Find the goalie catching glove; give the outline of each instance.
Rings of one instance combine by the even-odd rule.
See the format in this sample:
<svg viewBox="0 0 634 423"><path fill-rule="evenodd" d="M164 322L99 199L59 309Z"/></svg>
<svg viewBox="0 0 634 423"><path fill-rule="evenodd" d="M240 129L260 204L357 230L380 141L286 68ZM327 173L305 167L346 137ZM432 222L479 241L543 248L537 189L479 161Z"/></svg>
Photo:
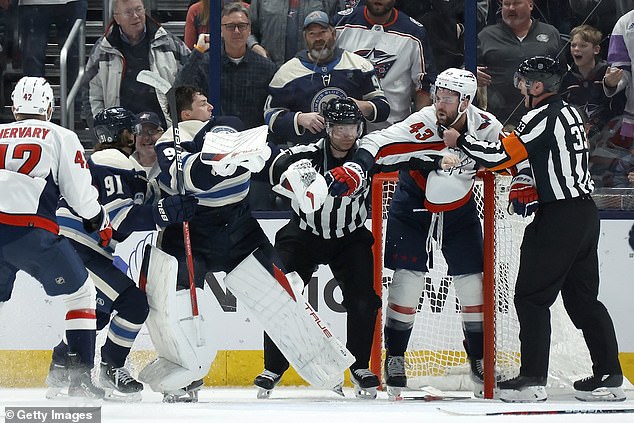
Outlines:
<svg viewBox="0 0 634 423"><path fill-rule="evenodd" d="M538 194L534 184L534 180L532 176L523 172L518 174L512 179L510 188L509 197L508 212L511 214L517 214L526 217L534 213L539 208Z"/></svg>
<svg viewBox="0 0 634 423"><path fill-rule="evenodd" d="M102 205L100 212L97 215L90 219L82 219L83 227L87 232L91 233L98 231L99 238L98 243L100 247L105 248L109 245L113 235L113 231L108 214Z"/></svg>
<svg viewBox="0 0 634 423"><path fill-rule="evenodd" d="M155 207L153 209L153 215L155 223L159 226L164 227L173 224L190 221L193 217L199 200L192 195L173 195L159 200Z"/></svg>
<svg viewBox="0 0 634 423"><path fill-rule="evenodd" d="M325 201L328 193L328 188L325 180L323 176L315 170L310 161L305 158L291 164L286 171L282 173L279 184L273 186L273 191L292 200L296 200L301 210L307 214L312 213L321 208Z"/></svg>
<svg viewBox="0 0 634 423"><path fill-rule="evenodd" d="M365 173L359 164L352 162L347 162L342 165L330 170L325 174L325 178L329 193L334 197L353 196L359 192L366 185L366 180Z"/></svg>

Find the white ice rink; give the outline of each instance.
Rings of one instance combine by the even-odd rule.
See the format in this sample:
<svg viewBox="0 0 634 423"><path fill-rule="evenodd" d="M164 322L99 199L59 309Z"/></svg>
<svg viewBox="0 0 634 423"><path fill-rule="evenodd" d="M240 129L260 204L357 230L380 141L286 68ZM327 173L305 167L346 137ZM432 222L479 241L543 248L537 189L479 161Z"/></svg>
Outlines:
<svg viewBox="0 0 634 423"><path fill-rule="evenodd" d="M143 402L130 404L105 401L93 402L87 401L72 403L67 399L45 400L45 389L10 389L0 388L0 422L19 422L5 415L5 406L31 407L101 406L101 421L108 423L174 422L237 423L339 423L438 423L461 422L469 423L488 422L545 422L549 423L578 422L599 423L634 422L634 391L627 392L628 400L618 403L585 403L575 400L570 393L562 394L549 393L549 400L541 404L507 404L496 401L475 400L431 401L407 400L396 402L388 401L385 393L379 393L379 398L373 401L355 399L351 389L345 388L346 399L330 392L304 388L291 388L281 387L276 389L269 400L256 400L254 389L206 388L201 391L199 402L195 404L163 404L159 394L143 391ZM514 416L487 416L481 414L507 411L564 410L587 410L591 409L628 409L631 413L530 415ZM451 415L457 411L462 415Z"/></svg>

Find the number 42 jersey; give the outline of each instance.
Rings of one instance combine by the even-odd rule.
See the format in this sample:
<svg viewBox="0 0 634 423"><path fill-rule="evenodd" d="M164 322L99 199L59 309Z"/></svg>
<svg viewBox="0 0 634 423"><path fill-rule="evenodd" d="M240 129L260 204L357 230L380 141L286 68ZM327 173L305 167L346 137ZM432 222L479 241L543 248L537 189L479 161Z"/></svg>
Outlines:
<svg viewBox="0 0 634 423"><path fill-rule="evenodd" d="M79 215L88 219L97 215L101 211L97 201L98 193L91 183L91 177L84 154L84 150L76 134L72 131L50 122L33 119L28 119L12 123L0 125L0 186L2 190L0 197L0 224L43 228L57 234L58 230L55 213L61 194Z"/></svg>

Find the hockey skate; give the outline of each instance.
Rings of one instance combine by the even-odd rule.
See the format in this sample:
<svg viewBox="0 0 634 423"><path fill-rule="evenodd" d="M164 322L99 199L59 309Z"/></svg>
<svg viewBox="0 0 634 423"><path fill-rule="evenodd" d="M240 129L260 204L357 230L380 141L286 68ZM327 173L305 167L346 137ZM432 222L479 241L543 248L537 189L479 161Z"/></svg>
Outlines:
<svg viewBox="0 0 634 423"><path fill-rule="evenodd" d="M624 401L626 397L622 388L623 378L622 374L616 374L612 375L594 375L574 382L573 386L575 390L575 398L581 401Z"/></svg>
<svg viewBox="0 0 634 423"><path fill-rule="evenodd" d="M546 381L546 377L532 377L520 375L512 379L498 383L499 393L499 399L505 402L515 402L519 403L538 402L544 402L547 398L547 394L545 389Z"/></svg>
<svg viewBox="0 0 634 423"><path fill-rule="evenodd" d="M483 359L469 358L469 359L471 372L470 376L473 383L473 393L476 398L484 398L484 366Z"/></svg>
<svg viewBox="0 0 634 423"><path fill-rule="evenodd" d="M68 360L69 384L68 393L69 397L80 397L96 399L102 399L105 394L104 390L93 384L91 374L91 369L80 361L80 359L78 355L74 353L68 353Z"/></svg>
<svg viewBox="0 0 634 423"><path fill-rule="evenodd" d="M46 394L46 399L53 399L62 396L67 396L68 391L67 390L70 384L68 368L65 364L59 363L52 361L50 365L48 374L45 382L48 387Z"/></svg>
<svg viewBox="0 0 634 423"><path fill-rule="evenodd" d="M198 403L198 391L202 388L203 384L203 380L199 379L194 381L187 386L183 388L173 391L167 392L163 392L163 402L168 403Z"/></svg>
<svg viewBox="0 0 634 423"><path fill-rule="evenodd" d="M101 362L99 382L101 386L105 391L105 399L114 401L131 402L137 402L141 400L141 395L140 391L143 390L143 384L131 377L129 371L123 367L117 368L107 363Z"/></svg>
<svg viewBox="0 0 634 423"><path fill-rule="evenodd" d="M385 385L387 386L388 399L395 400L400 398L402 390L407 387L407 379L405 371L405 363L404 356L387 356L384 366Z"/></svg>
<svg viewBox="0 0 634 423"><path fill-rule="evenodd" d="M355 369L350 371L350 379L354 386L354 391L356 398L367 399L375 399L377 396L377 389L380 383L378 377L368 369Z"/></svg>
<svg viewBox="0 0 634 423"><path fill-rule="evenodd" d="M258 388L257 397L259 399L266 399L270 397L272 391L276 385L280 382L282 375L274 373L266 369L254 379L254 385Z"/></svg>

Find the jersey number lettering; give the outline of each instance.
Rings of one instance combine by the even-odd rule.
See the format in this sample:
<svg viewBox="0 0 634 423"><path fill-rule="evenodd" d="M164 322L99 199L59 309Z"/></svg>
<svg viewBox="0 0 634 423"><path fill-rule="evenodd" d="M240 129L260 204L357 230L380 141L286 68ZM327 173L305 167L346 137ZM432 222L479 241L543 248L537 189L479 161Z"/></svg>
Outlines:
<svg viewBox="0 0 634 423"><path fill-rule="evenodd" d="M17 160L24 160L23 164L17 169L17 172L28 175L37 165L41 159L42 149L40 145L36 144L17 144L14 148L11 158ZM9 148L9 144L0 144L0 169L6 169L7 155Z"/></svg>
<svg viewBox="0 0 634 423"><path fill-rule="evenodd" d="M434 132L429 128L425 128L424 124L419 122L420 123L415 123L411 125L410 126L410 133L415 134L415 138L420 141L424 141L428 139L434 135ZM426 129L421 133L420 131L424 128Z"/></svg>
<svg viewBox="0 0 634 423"><path fill-rule="evenodd" d="M87 168L88 166L85 160L84 156L80 150L76 151L75 158L74 162L78 164L82 168Z"/></svg>
<svg viewBox="0 0 634 423"><path fill-rule="evenodd" d="M570 128L571 134L574 136L573 149L578 152L587 150L587 139L585 135L585 131L583 127L576 125L578 126L571 126Z"/></svg>
<svg viewBox="0 0 634 423"><path fill-rule="evenodd" d="M109 175L104 178L104 186L106 190L106 196L110 196L114 194L123 194L123 187L120 175Z"/></svg>

